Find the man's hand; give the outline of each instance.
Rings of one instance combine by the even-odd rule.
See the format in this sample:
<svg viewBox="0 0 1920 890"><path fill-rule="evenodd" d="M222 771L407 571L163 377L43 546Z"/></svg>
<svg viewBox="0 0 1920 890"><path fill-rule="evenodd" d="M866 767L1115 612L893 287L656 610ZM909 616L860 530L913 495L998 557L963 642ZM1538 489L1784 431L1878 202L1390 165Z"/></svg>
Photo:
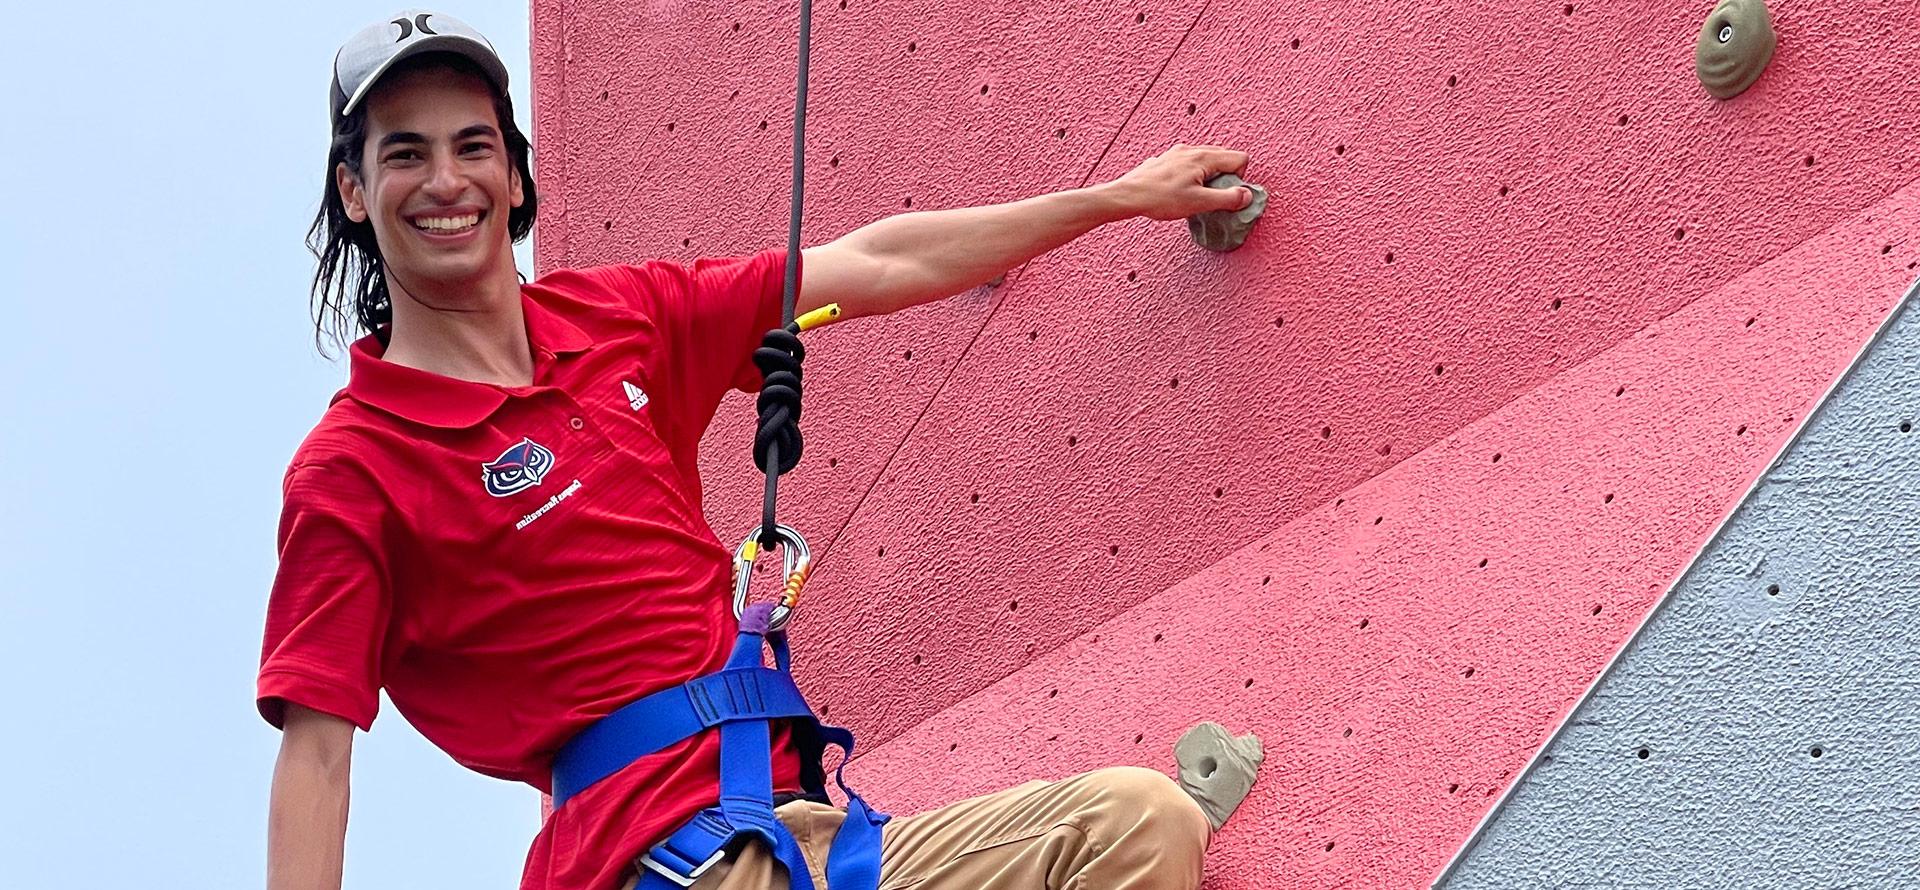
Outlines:
<svg viewBox="0 0 1920 890"><path fill-rule="evenodd" d="M1245 152L1214 146L1175 145L1165 153L1150 159L1108 186L1133 216L1144 216L1157 220L1175 220L1210 211L1236 211L1246 207L1253 197L1248 188L1216 189L1206 187L1206 182L1223 173L1242 174L1249 160Z"/></svg>

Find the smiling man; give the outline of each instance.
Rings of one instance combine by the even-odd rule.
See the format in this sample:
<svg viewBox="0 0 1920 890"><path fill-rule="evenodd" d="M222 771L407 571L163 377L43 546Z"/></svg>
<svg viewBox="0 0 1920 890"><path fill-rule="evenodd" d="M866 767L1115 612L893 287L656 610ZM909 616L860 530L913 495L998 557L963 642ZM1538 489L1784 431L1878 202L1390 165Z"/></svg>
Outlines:
<svg viewBox="0 0 1920 890"><path fill-rule="evenodd" d="M557 764L589 728L605 736L613 712L723 668L737 629L727 593L731 558L702 518L696 448L725 392L760 384L749 354L780 317L784 254L559 270L523 285L510 246L531 231L537 209L528 142L513 120L504 66L482 36L451 17L412 10L358 32L335 57L327 189L309 240L319 259L313 294L317 332L350 339L350 380L300 447L284 478L278 571L268 604L257 707L284 734L271 788L268 886L273 890L340 887L353 730L371 728L381 689L427 739L473 770L555 792ZM686 844L722 798L722 729L700 730L626 760L566 793L533 842L520 885L531 890L609 890L623 886L725 888L909 886L932 890L1069 887L1132 890L1197 887L1211 824L1195 802L1159 772L1124 767L1028 785L873 827L879 838L875 873L848 880L836 833L856 821L821 795L809 721L777 720L758 765L768 819L750 832L717 835L687 862ZM1242 152L1178 146L1112 182L1009 204L894 216L803 252L800 312L837 302L847 318L886 313L967 290L1105 223L1140 216L1168 220L1245 205L1247 191L1207 189L1208 178L1246 166Z"/></svg>

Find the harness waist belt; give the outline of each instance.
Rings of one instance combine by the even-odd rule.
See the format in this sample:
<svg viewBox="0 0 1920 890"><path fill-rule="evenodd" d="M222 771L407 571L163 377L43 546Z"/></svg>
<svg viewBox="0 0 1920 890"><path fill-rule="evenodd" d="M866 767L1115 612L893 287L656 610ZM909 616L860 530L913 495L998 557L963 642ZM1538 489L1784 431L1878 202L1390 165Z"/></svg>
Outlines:
<svg viewBox="0 0 1920 890"><path fill-rule="evenodd" d="M813 716L789 674L768 667L729 668L638 699L596 722L564 745L553 762L552 801L556 809L577 793L647 755L655 753L710 728L734 722Z"/></svg>

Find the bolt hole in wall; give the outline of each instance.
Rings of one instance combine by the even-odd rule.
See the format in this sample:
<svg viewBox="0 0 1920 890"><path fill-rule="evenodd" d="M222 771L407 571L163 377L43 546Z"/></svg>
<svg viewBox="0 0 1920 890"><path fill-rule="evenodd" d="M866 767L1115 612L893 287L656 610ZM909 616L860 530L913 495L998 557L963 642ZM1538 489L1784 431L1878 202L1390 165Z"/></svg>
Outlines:
<svg viewBox="0 0 1920 890"><path fill-rule="evenodd" d="M1825 752L1822 747L1816 746L1809 751L1811 757L1818 758L1823 756Z"/></svg>
<svg viewBox="0 0 1920 890"><path fill-rule="evenodd" d="M1780 586L1777 584L1769 584L1766 589L1768 594L1771 596L1778 596L1781 590Z"/></svg>

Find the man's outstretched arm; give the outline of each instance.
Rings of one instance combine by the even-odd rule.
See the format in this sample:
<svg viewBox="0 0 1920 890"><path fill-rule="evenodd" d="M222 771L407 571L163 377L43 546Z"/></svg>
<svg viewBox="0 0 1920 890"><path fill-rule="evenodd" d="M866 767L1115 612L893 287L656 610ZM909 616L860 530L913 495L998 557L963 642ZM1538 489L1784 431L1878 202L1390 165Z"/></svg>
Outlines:
<svg viewBox="0 0 1920 890"><path fill-rule="evenodd" d="M349 775L354 726L346 720L288 702L285 715L282 744L274 772L269 817L267 890L339 890L342 882L345 834L349 803Z"/></svg>
<svg viewBox="0 0 1920 890"><path fill-rule="evenodd" d="M882 314L964 292L1107 223L1140 216L1169 221L1213 210L1239 210L1252 198L1247 189L1207 189L1205 182L1220 173L1241 173L1249 159L1244 152L1212 146L1176 146L1116 180L1099 185L1040 196L1006 204L896 215L870 224L829 243L806 249L798 315L833 302L841 305L843 318Z"/></svg>

